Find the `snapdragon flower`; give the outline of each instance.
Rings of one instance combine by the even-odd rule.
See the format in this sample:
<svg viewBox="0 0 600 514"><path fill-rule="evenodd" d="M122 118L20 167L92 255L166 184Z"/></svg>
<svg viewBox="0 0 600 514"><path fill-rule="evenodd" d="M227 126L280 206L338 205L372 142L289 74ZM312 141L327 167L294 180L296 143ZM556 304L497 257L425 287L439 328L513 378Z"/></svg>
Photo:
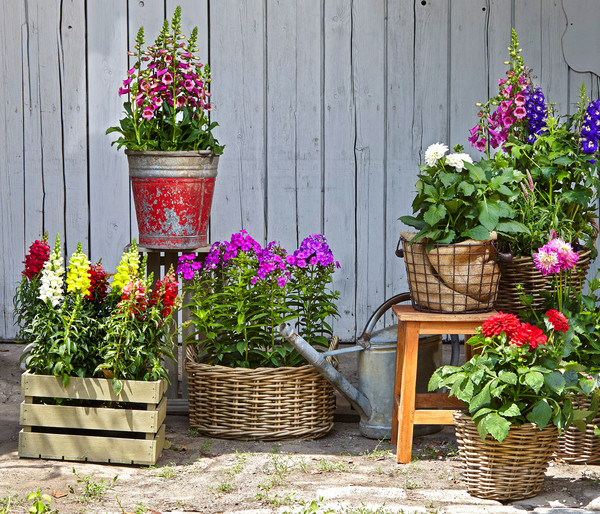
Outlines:
<svg viewBox="0 0 600 514"><path fill-rule="evenodd" d="M91 282L89 274L90 262L82 251L81 244L79 241L76 251L72 255L69 261L67 276L66 275L67 292L71 292L78 293L85 296L89 293Z"/></svg>
<svg viewBox="0 0 600 514"><path fill-rule="evenodd" d="M129 251L124 253L118 266L111 286L111 291L120 295L125 285L133 279L138 276L139 270L139 256L137 249L136 241L134 240L131 245Z"/></svg>
<svg viewBox="0 0 600 514"><path fill-rule="evenodd" d="M25 268L22 272L30 281L41 272L50 255L50 248L47 242L47 234L44 234L42 240L37 240L32 243L24 262Z"/></svg>
<svg viewBox="0 0 600 514"><path fill-rule="evenodd" d="M63 290L63 282L64 270L60 247L60 236L57 234L54 248L49 258L46 262L42 271L40 289L38 298L46 303L50 303L53 307L57 307L62 301L64 297Z"/></svg>

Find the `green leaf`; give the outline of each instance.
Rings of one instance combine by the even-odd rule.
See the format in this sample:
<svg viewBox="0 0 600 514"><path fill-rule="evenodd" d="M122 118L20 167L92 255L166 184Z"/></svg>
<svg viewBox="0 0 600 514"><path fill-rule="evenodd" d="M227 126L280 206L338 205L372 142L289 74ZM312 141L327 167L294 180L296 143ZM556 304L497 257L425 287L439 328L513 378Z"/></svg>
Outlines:
<svg viewBox="0 0 600 514"><path fill-rule="evenodd" d="M516 385L517 383L517 376L514 372L508 371L501 371L498 376L499 380L503 382L509 384Z"/></svg>
<svg viewBox="0 0 600 514"><path fill-rule="evenodd" d="M493 209L493 204L484 201L479 204L478 208L479 214L478 218L480 223L489 231L494 230L499 221L499 217L494 208Z"/></svg>
<svg viewBox="0 0 600 514"><path fill-rule="evenodd" d="M510 422L498 414L499 413L491 412L480 421L480 425L483 425L485 431L500 443L506 438L510 429Z"/></svg>
<svg viewBox="0 0 600 514"><path fill-rule="evenodd" d="M548 423L552 416L552 408L545 399L540 399L534 406L531 412L527 416L528 421L532 423L537 424L540 428L544 428Z"/></svg>
<svg viewBox="0 0 600 514"><path fill-rule="evenodd" d="M469 171L469 175L472 180L481 183L486 181L486 177L485 173L479 166L475 165L471 165L468 163L466 163L466 167Z"/></svg>
<svg viewBox="0 0 600 514"><path fill-rule="evenodd" d="M558 371L553 371L544 376L544 383L554 391L560 394L564 390L565 384L565 380L562 374Z"/></svg>
<svg viewBox="0 0 600 514"><path fill-rule="evenodd" d="M522 376L524 384L530 387L537 393L542 386L544 382L544 378L542 374L536 371L532 372L529 372Z"/></svg>
<svg viewBox="0 0 600 514"><path fill-rule="evenodd" d="M481 241L486 240L490 238L490 230L481 225L477 225L476 227L470 229L463 232L462 235L477 241Z"/></svg>
<svg viewBox="0 0 600 514"><path fill-rule="evenodd" d="M509 234L517 233L521 233L530 234L530 230L523 224L517 221L512 220L510 221L502 221L497 224L496 229L499 232Z"/></svg>
<svg viewBox="0 0 600 514"><path fill-rule="evenodd" d="M506 404L501 407L498 412L502 414L503 416L508 417L516 417L521 415L521 411L518 406L518 405L514 403L509 403L511 404Z"/></svg>
<svg viewBox="0 0 600 514"><path fill-rule="evenodd" d="M481 408L489 405L491 401L490 390L490 383L488 382L479 393L474 396L469 405L469 412L471 413L475 412Z"/></svg>
<svg viewBox="0 0 600 514"><path fill-rule="evenodd" d="M424 214L424 219L430 226L434 226L437 223L445 218L447 213L446 209L444 205L432 205Z"/></svg>
<svg viewBox="0 0 600 514"><path fill-rule="evenodd" d="M466 196L471 196L475 190L475 188L473 185L466 182L463 182L459 184L458 189Z"/></svg>

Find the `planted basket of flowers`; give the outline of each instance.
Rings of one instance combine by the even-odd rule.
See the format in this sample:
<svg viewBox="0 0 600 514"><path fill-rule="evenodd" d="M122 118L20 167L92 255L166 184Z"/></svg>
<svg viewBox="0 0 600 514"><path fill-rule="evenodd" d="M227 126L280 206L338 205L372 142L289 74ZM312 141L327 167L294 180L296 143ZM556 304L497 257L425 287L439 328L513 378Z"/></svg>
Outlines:
<svg viewBox="0 0 600 514"><path fill-rule="evenodd" d="M128 54L135 59L118 94L129 96L124 103L124 115L119 124L108 129L107 133L119 132L120 136L113 144L126 148L130 179L138 224L140 245L152 249L193 249L207 245L207 233L219 158L224 149L212 134L218 123L210 120L211 104L209 86L212 77L209 66L201 63L197 56L197 27L187 40L182 33L181 8L177 7L170 23L166 20L154 43L145 47L143 26L137 33L134 52Z"/></svg>
<svg viewBox="0 0 600 514"><path fill-rule="evenodd" d="M191 323L196 332L187 339L186 369L188 373L190 424L204 434L223 438L273 440L295 438L311 438L323 436L332 428L335 400L332 386L279 335L276 327L283 321L293 321L315 347L329 347L332 334L328 319L337 315L336 300L339 294L330 289L331 277L337 266L325 238L320 235L309 236L294 253L288 254L278 243L271 243L263 248L243 230L226 242L215 243L202 263L193 255L180 256L178 272L186 281L186 290L191 294Z"/></svg>
<svg viewBox="0 0 600 514"><path fill-rule="evenodd" d="M512 170L519 179L519 187L514 189L509 205L518 213L516 219L527 229L511 234L499 234L499 247L503 258L501 262L502 273L497 308L507 312L516 312L522 309L519 298L522 293L533 294L535 307L540 307L544 302L539 292L552 290L551 282L538 271L533 260L533 252L547 242L551 232L571 243L579 255L576 269L583 284L590 262L596 255L598 188L600 184L598 172L598 140L600 136L600 100L590 101L582 84L579 103L573 115L560 117L547 103L541 87L535 85L531 69L524 62L516 33L513 29L506 77L499 80L499 93L479 107L479 122L471 131L469 141L489 158L491 152L496 151L495 159L503 168Z"/></svg>
<svg viewBox="0 0 600 514"><path fill-rule="evenodd" d="M469 155L462 152L460 147L455 147L455 153L447 154L448 146L436 142L427 149L416 186L417 193L412 205L415 216L400 216L401 222L418 229L418 233L400 232L401 254L404 258L412 302L415 309L433 312L483 312L492 310L496 301L500 276L495 239L501 234L511 234L526 229L515 219L518 213L509 205L517 179L511 169L503 169L492 159L475 164Z"/></svg>
<svg viewBox="0 0 600 514"><path fill-rule="evenodd" d="M450 394L467 404L467 411L457 411L454 416L457 438L468 492L475 497L505 501L526 498L536 495L540 491L547 466L556 448L559 431L563 431L575 420L583 420L591 412L574 409L571 395L577 393L589 394L596 389L596 379L576 364L562 357L570 353L566 335L569 331L569 321L563 313L556 309L550 309L542 316L537 315L537 325L522 321L514 314L501 312L490 317L468 342L477 354L461 367L445 366L434 372L429 385L430 390L448 386Z"/></svg>
<svg viewBox="0 0 600 514"><path fill-rule="evenodd" d="M152 277L144 278L135 243L123 256L112 281L100 263L92 265L78 246L65 269L58 235L52 252L45 239L35 242L25 260L26 269L15 295L15 312L21 338L27 343L22 359L27 370L22 377L22 393L25 398L21 408L22 431L19 436L19 456L25 457L153 465L164 447L167 373L162 363L164 358L173 358L171 350L172 315L179 305L178 285L172 269L151 291Z"/></svg>

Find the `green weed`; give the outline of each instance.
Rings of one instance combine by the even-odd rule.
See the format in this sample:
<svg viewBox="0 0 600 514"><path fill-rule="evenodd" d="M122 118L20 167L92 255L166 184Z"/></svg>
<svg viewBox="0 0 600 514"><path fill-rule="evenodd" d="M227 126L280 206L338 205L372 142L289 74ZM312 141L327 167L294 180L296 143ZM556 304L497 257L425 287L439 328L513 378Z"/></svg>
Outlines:
<svg viewBox="0 0 600 514"><path fill-rule="evenodd" d="M88 502L102 499L107 491L113 489L118 479L118 475L116 475L111 479L101 479L97 482L93 474L87 475L79 475L73 466L72 471L77 479L77 483L82 485L83 489L82 501ZM74 492L72 487L70 491Z"/></svg>

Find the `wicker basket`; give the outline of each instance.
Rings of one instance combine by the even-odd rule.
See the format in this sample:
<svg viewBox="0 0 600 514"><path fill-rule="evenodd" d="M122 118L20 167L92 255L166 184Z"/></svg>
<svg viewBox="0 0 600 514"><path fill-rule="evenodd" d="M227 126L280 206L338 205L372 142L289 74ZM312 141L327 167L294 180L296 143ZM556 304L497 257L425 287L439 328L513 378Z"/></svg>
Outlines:
<svg viewBox="0 0 600 514"><path fill-rule="evenodd" d="M186 369L188 373L189 415L190 426L207 436L229 439L258 440L276 440L317 438L325 435L332 429L335 404L334 387L312 366L248 369L198 363L195 347L187 345Z"/></svg>
<svg viewBox="0 0 600 514"><path fill-rule="evenodd" d="M455 412L454 417L459 453L465 469L464 474L467 484L467 492L475 497L502 501L522 499L532 497L539 493L548 464L556 447L558 432L554 425L548 426L541 430L532 423L518 427L512 427L504 441L500 443L488 436L483 442L471 417L462 412Z"/></svg>
<svg viewBox="0 0 600 514"><path fill-rule="evenodd" d="M537 269L532 257L522 257L508 261L501 261L501 274L499 290L496 306L499 311L510 313L517 313L525 308L518 298L523 294L533 294L533 310L542 308L545 300L539 293L543 291L553 291L552 275L543 276ZM579 292L585 281L591 262L591 251L580 252L578 261L572 273L572 282ZM522 290L517 289L519 285L523 286Z"/></svg>
<svg viewBox="0 0 600 514"><path fill-rule="evenodd" d="M455 244L437 244L422 242L410 243L413 233L402 232L400 237L413 309L428 312L464 313L485 312L493 310L498 292L498 285L500 278L500 269L496 261L497 251L492 241L467 241Z"/></svg>
<svg viewBox="0 0 600 514"><path fill-rule="evenodd" d="M594 425L600 426L600 414L592 420L592 422L586 425L586 431L582 432L575 426L570 427L558 437L557 457L571 464L596 464L600 463L600 438L594 434ZM581 409L585 410L589 409L591 401L588 396L578 395L573 398L573 407L576 409Z"/></svg>

